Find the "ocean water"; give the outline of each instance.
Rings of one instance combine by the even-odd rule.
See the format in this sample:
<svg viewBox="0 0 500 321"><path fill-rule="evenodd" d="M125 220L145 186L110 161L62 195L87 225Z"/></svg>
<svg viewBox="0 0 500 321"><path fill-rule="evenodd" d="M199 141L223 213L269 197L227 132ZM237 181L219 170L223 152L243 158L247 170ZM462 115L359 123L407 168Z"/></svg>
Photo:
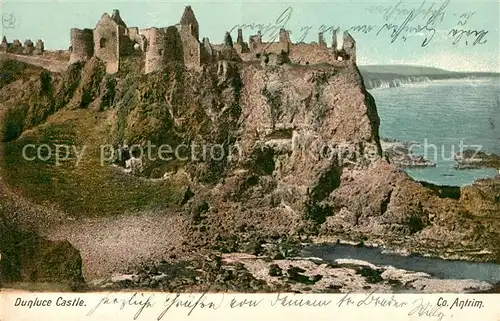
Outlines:
<svg viewBox="0 0 500 321"><path fill-rule="evenodd" d="M378 266L392 266L402 269L419 272L425 272L436 278L445 279L470 279L488 282L495 284L500 282L500 265L492 263L481 263L458 260L447 260L439 258L427 257L416 255L403 256L399 254L391 253L383 253L382 248L355 247L355 246L339 244L320 244L306 247L303 251L302 255L306 257L319 257L327 261L333 262L337 259L341 259L346 258L367 261Z"/></svg>
<svg viewBox="0 0 500 321"><path fill-rule="evenodd" d="M471 79L430 81L425 83L407 84L400 87L375 89L368 90L375 98L381 122L380 129L381 137L413 142L417 142L420 146L412 148L414 153L423 156L430 161L436 163L436 167L406 169L407 173L416 180L427 181L435 184L456 186L469 185L479 178L493 177L498 173L497 169L467 169L458 170L454 168L456 164L453 159L453 154L468 149L479 150L489 153L500 154L500 78L490 78L488 79Z"/></svg>

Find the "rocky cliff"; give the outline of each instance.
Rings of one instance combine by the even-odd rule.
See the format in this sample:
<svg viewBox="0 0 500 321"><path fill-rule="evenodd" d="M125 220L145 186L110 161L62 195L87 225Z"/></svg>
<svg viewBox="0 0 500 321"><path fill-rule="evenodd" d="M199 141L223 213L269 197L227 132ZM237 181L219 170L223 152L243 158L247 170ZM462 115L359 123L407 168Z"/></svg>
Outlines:
<svg viewBox="0 0 500 321"><path fill-rule="evenodd" d="M191 236L182 251L227 247L232 242L229 251L237 250L242 243L285 236L298 239L312 236L327 240L345 239L371 241L442 255L445 250L478 259L476 252L488 253L479 259L499 258L498 199L498 184L464 187L459 198L445 198L434 189L422 186L383 159L378 133L379 119L373 97L365 90L362 77L354 64L265 66L234 61L206 67L202 72L186 71L182 65L173 64L161 73L142 75L140 63L124 60L117 75L106 75L103 63L95 57L85 64L73 64L63 74L55 74L23 65L4 77L0 89L3 136L2 173L6 187L36 202L55 207L75 219L143 211L151 208L182 213L184 223L178 227ZM89 146L94 151L99 151L99 144L144 146L153 142L153 156L164 143L173 148L197 145L196 153L187 147L178 159L165 160L143 156L143 168L134 177L110 166L117 158L106 158L110 162L99 164L99 154L90 153L82 166L30 163L17 159L25 142L57 144L62 141ZM202 145L212 152L207 158Z"/></svg>

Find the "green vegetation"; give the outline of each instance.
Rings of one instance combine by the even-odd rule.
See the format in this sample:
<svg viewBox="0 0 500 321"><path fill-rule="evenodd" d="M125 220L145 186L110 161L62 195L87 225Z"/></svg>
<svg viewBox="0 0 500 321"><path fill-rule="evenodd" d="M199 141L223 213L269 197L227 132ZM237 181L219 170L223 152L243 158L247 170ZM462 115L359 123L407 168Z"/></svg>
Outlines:
<svg viewBox="0 0 500 321"><path fill-rule="evenodd" d="M181 189L166 181L152 181L125 174L118 169L100 163L100 144L106 144L106 115L93 113L86 110L74 110L72 111L61 111L51 117L46 123L25 134L18 140L4 144L4 157L1 168L1 173L6 183L16 191L38 203L55 205L74 216L91 215L110 215L150 208L168 206L180 199ZM70 157L57 165L55 155L46 161L35 157L33 162L22 157L22 150L28 144L40 145L47 144L55 150L55 144L76 146L79 154L86 145L81 162L77 165L77 156L74 150L70 152ZM31 147L26 153L28 157L33 158L37 151ZM44 158L49 156L45 148L40 155Z"/></svg>
<svg viewBox="0 0 500 321"><path fill-rule="evenodd" d="M359 274L364 277L368 283L378 283L383 281L383 278L381 277L382 271L376 270L369 267L362 267L361 269L356 272L356 274Z"/></svg>
<svg viewBox="0 0 500 321"><path fill-rule="evenodd" d="M101 146L110 144L116 147L125 140L130 144L141 143L149 139L155 142L172 143L173 136L167 133L173 124L167 104L157 103L165 100L163 94L170 86L172 81L180 81L178 72L153 75L149 77L140 74L140 67L134 59L124 62L124 67L129 73L121 73L116 77L105 74L103 62L93 59L85 65L73 64L61 76L10 59L1 59L0 66L2 71L0 83L0 97L5 97L0 116L0 139L3 143L3 157L0 161L0 174L4 182L13 191L38 203L54 206L75 216L90 215L110 215L173 205L180 197L180 187L175 183L163 180L151 180L126 174L119 168L101 164ZM168 161L168 164L146 164L147 177L156 168L155 177L160 178L165 171L179 166ZM28 143L38 147L45 144L51 147L52 155L48 155L48 148L43 149L40 156L46 160L36 157L36 148L28 148L26 156L34 160L23 158L23 149ZM60 158L67 154L66 146L70 147L69 158L56 163L56 145L64 145L59 148ZM119 96L116 90L116 84L119 79L124 79ZM2 86L12 84L8 92ZM82 155L80 163L78 155Z"/></svg>
<svg viewBox="0 0 500 321"><path fill-rule="evenodd" d="M0 59L0 89L14 81L22 76L26 68L26 64L18 61L7 59Z"/></svg>

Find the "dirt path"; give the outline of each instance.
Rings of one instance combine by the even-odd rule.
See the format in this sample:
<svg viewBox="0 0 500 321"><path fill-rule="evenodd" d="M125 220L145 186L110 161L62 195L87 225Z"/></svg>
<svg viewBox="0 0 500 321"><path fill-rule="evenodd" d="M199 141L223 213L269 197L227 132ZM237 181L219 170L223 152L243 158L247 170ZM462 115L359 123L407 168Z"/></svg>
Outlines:
<svg viewBox="0 0 500 321"><path fill-rule="evenodd" d="M146 211L136 214L128 213L118 216L91 218L74 219L55 209L50 209L34 203L18 195L13 194L2 182L0 177L0 205L5 208L10 220L20 227L25 230L35 230L42 236L51 240L68 240L75 248L79 250L83 261L83 275L87 281L102 278L118 272L124 272L145 262L167 259L172 255L185 258L186 248L182 243L189 244L189 239L187 225L180 213L165 211Z"/></svg>

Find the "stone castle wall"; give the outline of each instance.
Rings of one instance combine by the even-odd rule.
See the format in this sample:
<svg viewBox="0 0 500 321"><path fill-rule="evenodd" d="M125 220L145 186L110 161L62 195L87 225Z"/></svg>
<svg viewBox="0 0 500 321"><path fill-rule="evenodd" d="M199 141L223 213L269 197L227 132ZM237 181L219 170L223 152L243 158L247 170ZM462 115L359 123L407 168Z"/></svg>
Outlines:
<svg viewBox="0 0 500 321"><path fill-rule="evenodd" d="M201 44L198 40L193 33L193 29L191 25L178 25L177 27L182 43L184 63L187 69L197 69L201 67L201 59L202 53Z"/></svg>
<svg viewBox="0 0 500 321"><path fill-rule="evenodd" d="M165 46L165 33L164 29L154 28L140 30L145 37L146 41L145 68L145 74L161 70L163 66L163 57Z"/></svg>
<svg viewBox="0 0 500 321"><path fill-rule="evenodd" d="M35 49L34 53L37 55L42 55L44 53L45 49L43 40L39 39L38 38L36 45L35 44Z"/></svg>
<svg viewBox="0 0 500 321"><path fill-rule="evenodd" d="M90 58L94 55L94 46L93 29L82 29L72 28L71 31L71 43L70 64L80 61L84 61Z"/></svg>
<svg viewBox="0 0 500 321"><path fill-rule="evenodd" d="M106 66L106 71L109 73L115 73L118 71L119 61L119 46L120 36L119 38L120 28L119 26L106 12L97 25L93 32L94 48L94 55L105 62Z"/></svg>
<svg viewBox="0 0 500 321"><path fill-rule="evenodd" d="M356 62L356 45L355 41L352 37L348 32L345 32L343 38L343 48L342 46L343 51L346 55L347 56L345 57L354 62Z"/></svg>
<svg viewBox="0 0 500 321"><path fill-rule="evenodd" d="M6 37L4 36L3 35L2 41L0 43L0 52L3 53L7 53L8 47L9 45Z"/></svg>
<svg viewBox="0 0 500 321"><path fill-rule="evenodd" d="M302 64L310 64L331 63L338 60L348 60L352 62L356 62L356 45L354 40L347 31L344 34L344 41L342 49L337 49L337 37L336 33L333 34L331 47L329 47L325 41L323 33L319 33L318 38L318 42L308 43L292 43L287 31L281 29L279 35L279 41L275 42L263 42L260 33L250 36L248 44L242 41L243 37L239 28L237 42L234 47L242 58L243 60L247 61L259 59L264 56L278 57L286 54L291 63Z"/></svg>
<svg viewBox="0 0 500 321"><path fill-rule="evenodd" d="M137 27L130 27L132 28L127 28L126 33L130 41L134 42L138 42L140 41L139 28Z"/></svg>
<svg viewBox="0 0 500 321"><path fill-rule="evenodd" d="M171 26L166 28L165 32L164 45L163 64L167 64L170 62L178 62L182 63L185 62L184 57L184 44L181 36L178 30L175 26Z"/></svg>
<svg viewBox="0 0 500 321"><path fill-rule="evenodd" d="M22 54L23 52L23 47L21 41L17 39L15 40L14 40L10 47L8 51L15 54Z"/></svg>
<svg viewBox="0 0 500 321"><path fill-rule="evenodd" d="M33 42L29 39L27 39L24 44L23 51L23 53L29 55L33 53L34 51L34 46Z"/></svg>
<svg viewBox="0 0 500 321"><path fill-rule="evenodd" d="M292 62L299 64L314 64L325 63L329 62L333 59L331 54L331 50L327 47L316 43L309 44L303 43L299 43L297 44L293 44L290 49L289 58Z"/></svg>
<svg viewBox="0 0 500 321"><path fill-rule="evenodd" d="M144 55L145 63L145 73L149 73L162 70L168 63L182 61L187 70L201 70L203 65L222 61L239 62L245 61L252 62L262 61L262 65L280 65L285 63L300 64L304 65L326 63L333 63L339 60L344 60L356 61L356 45L354 40L348 33L344 33L344 44L342 49L337 49L336 33L334 33L331 48L327 45L321 32L316 43L292 43L289 31L282 29L275 35L278 41L272 42L263 42L261 33L249 37L248 43L243 40L243 33L241 29L238 30L236 43L233 43L230 33L226 33L223 44L211 44L207 37L200 43L199 36L199 25L191 7L187 5L179 23L167 28L152 28L140 30L136 27L129 28L121 18L118 11L114 9L112 17L105 13L97 24L93 31L88 29L71 29L71 36L72 48L70 62L82 61L94 56L104 61L108 73L116 73L119 68L120 57L131 55ZM25 51L31 51L32 45L27 45Z"/></svg>
<svg viewBox="0 0 500 321"><path fill-rule="evenodd" d="M25 39L24 46L18 38L11 43L8 42L4 35L0 44L0 53L9 53L19 55L39 55L43 54L44 50L44 44L42 39L38 39L35 45L31 39Z"/></svg>

